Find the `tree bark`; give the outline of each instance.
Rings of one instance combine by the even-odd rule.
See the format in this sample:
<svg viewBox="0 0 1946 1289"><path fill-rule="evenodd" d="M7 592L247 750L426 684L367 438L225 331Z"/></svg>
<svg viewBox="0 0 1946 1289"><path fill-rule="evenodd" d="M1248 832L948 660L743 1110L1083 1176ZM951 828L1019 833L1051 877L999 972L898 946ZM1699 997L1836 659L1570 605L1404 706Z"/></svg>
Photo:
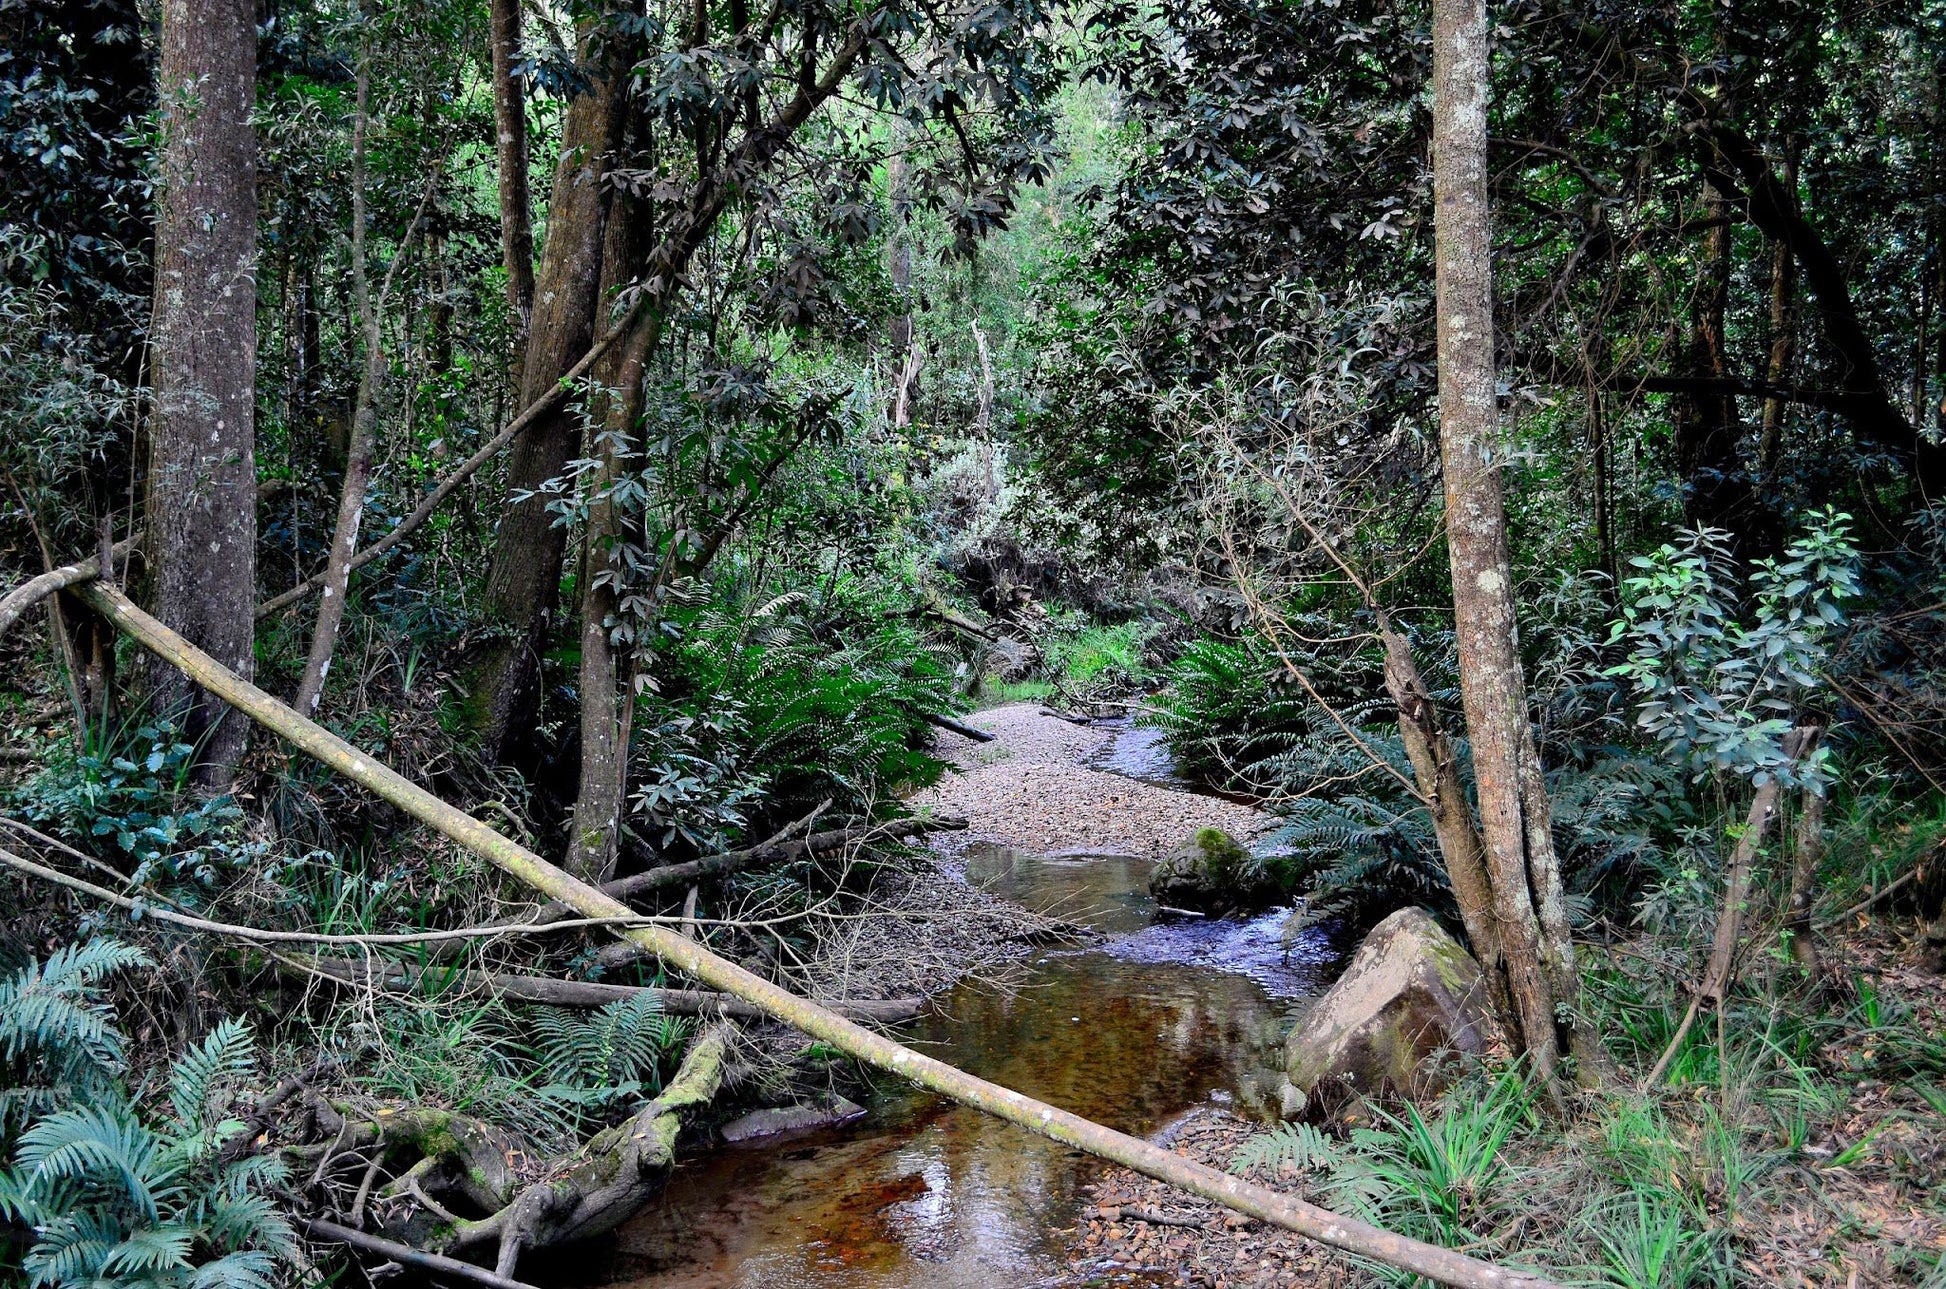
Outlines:
<svg viewBox="0 0 1946 1289"><path fill-rule="evenodd" d="M567 408L560 408L538 419L512 443L506 484L516 496L502 513L485 590L484 614L500 633L483 647L471 670L471 712L484 749L497 760L509 760L522 750L538 710L541 654L553 623L567 535L548 511L549 498L537 490L562 474L581 440L577 420ZM606 50L594 91L574 98L567 112L522 369L521 404L532 404L549 392L587 351L596 335L607 197L602 183L619 130L626 96L614 40L597 40L595 23L584 34L583 51Z"/></svg>
<svg viewBox="0 0 1946 1289"><path fill-rule="evenodd" d="M511 332L510 386L524 393L522 371L535 292L534 255L529 187L525 82L514 67L520 44L520 0L490 0L490 57L495 118L499 213L503 263L507 276L506 296Z"/></svg>
<svg viewBox="0 0 1946 1289"><path fill-rule="evenodd" d="M256 349L256 142L251 122L256 74L255 6L244 0L166 0L161 9L159 84L160 139L156 196L155 297L151 341L153 399L145 505L152 598L159 618L243 677L252 674L256 543L254 420ZM206 792L226 789L245 745L249 726L168 666L149 671L149 689L158 712L182 716L184 739L200 747L195 783Z"/></svg>
<svg viewBox="0 0 1946 1289"><path fill-rule="evenodd" d="M1471 745L1499 963L1514 1009L1509 1037L1545 1080L1552 1080L1562 1051L1556 1032L1557 988L1563 962L1572 973L1572 945L1545 943L1541 910L1557 906L1560 897L1519 657L1502 484L1496 384L1487 179L1488 27L1484 0L1437 0L1433 12L1433 136L1440 441L1463 706Z"/></svg>

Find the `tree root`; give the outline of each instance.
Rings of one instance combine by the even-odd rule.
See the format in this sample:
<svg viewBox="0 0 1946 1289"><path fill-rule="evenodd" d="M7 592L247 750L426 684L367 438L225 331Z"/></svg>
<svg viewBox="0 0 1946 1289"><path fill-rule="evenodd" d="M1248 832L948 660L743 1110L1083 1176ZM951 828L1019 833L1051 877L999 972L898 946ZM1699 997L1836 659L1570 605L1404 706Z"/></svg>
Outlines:
<svg viewBox="0 0 1946 1289"><path fill-rule="evenodd" d="M496 1267L484 1283L508 1282L522 1253L605 1234L638 1212L661 1190L674 1163L676 1141L697 1110L710 1104L721 1086L730 1033L717 1025L696 1038L671 1084L626 1122L596 1135L570 1157L540 1161L513 1135L469 1116L422 1107L385 1109L367 1114L321 1101L313 1104L318 1126L331 1136L315 1165L321 1177L341 1158L370 1155L352 1215L354 1225L366 1215L368 1198L388 1202L395 1215L384 1221L384 1240L446 1262L451 1254L490 1243L496 1244ZM376 1193L372 1188L380 1159L417 1156ZM458 1202L489 1215L472 1220L455 1214L449 1205Z"/></svg>

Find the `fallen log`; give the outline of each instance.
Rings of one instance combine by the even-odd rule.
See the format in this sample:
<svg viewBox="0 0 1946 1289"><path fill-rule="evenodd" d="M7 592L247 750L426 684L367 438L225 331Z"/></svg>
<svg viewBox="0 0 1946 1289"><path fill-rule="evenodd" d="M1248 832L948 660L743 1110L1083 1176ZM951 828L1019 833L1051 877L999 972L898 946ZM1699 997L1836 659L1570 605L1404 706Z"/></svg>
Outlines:
<svg viewBox="0 0 1946 1289"><path fill-rule="evenodd" d="M651 998L662 1010L673 1015L767 1019L768 1014L755 1005L724 992L622 985L501 973L426 967L411 963L324 958L292 953L279 955L308 971L350 984L384 984L417 987L427 982L542 1005L591 1008L637 997ZM918 1016L924 1008L923 999L822 999L822 1005L847 1018L895 1024Z"/></svg>
<svg viewBox="0 0 1946 1289"><path fill-rule="evenodd" d="M803 999L669 930L638 925L617 932L660 958L666 966L737 996L841 1051L960 1103L1230 1208L1341 1250L1463 1289L1562 1289L1557 1283L1531 1272L1501 1266L1364 1223L1177 1155L1162 1146L1115 1130L974 1076L857 1024L816 1003ZM628 906L571 875L427 791L222 666L114 589L96 582L75 592L116 626L203 686L293 745L546 895L590 917L628 916Z"/></svg>
<svg viewBox="0 0 1946 1289"><path fill-rule="evenodd" d="M996 736L988 731L982 730L943 715L927 713L922 715L923 720L934 727L954 733L980 743L993 742Z"/></svg>

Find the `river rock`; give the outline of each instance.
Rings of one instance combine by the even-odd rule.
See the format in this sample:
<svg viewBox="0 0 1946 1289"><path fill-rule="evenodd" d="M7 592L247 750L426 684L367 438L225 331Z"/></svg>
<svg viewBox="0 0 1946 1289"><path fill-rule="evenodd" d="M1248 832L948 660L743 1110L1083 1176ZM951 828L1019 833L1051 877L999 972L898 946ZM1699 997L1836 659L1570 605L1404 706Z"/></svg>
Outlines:
<svg viewBox="0 0 1946 1289"><path fill-rule="evenodd" d="M757 1110L725 1123L719 1130L724 1142L736 1143L781 1133L833 1126L865 1114L864 1108L841 1096L834 1095L822 1100Z"/></svg>
<svg viewBox="0 0 1946 1289"><path fill-rule="evenodd" d="M1209 913L1249 907L1264 900L1269 885L1249 864L1250 855L1237 840L1220 829L1208 827L1197 830L1193 837L1160 860L1149 877L1150 895L1165 908Z"/></svg>
<svg viewBox="0 0 1946 1289"><path fill-rule="evenodd" d="M1438 1090L1441 1069L1433 1056L1442 1052L1480 1053L1491 1024L1481 967L1425 909L1408 908L1388 916L1369 933L1346 970L1286 1040L1284 1066L1290 1082L1282 1102L1286 1117L1329 1114L1355 1096L1423 1096Z"/></svg>

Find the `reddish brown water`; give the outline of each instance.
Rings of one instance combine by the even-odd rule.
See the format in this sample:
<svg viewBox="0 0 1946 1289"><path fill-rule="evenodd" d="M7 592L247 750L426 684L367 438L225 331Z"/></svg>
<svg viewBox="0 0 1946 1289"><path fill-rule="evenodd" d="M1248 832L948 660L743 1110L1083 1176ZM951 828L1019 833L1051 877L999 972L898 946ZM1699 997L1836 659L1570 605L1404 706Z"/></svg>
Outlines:
<svg viewBox="0 0 1946 1289"><path fill-rule="evenodd" d="M727 1148L681 1164L659 1204L622 1230L602 1266L585 1268L587 1280L639 1289L966 1289L1062 1283L1068 1272L1064 1232L1072 1228L1097 1163L1076 1152L927 1094L887 1095L863 1121L845 1128ZM1032 907L1055 907L1109 936L1098 949L1046 952L1028 965L1016 985L962 984L916 1037L938 1056L992 1080L1126 1131L1153 1135L1196 1104L1214 1100L1266 1117L1278 1076L1269 1067L1289 1001L1314 993L1323 952L1309 941L1287 956L1277 936L1281 913L1251 921L1150 926L1145 863L1124 858L1041 858L985 847L968 854L967 877Z"/></svg>

